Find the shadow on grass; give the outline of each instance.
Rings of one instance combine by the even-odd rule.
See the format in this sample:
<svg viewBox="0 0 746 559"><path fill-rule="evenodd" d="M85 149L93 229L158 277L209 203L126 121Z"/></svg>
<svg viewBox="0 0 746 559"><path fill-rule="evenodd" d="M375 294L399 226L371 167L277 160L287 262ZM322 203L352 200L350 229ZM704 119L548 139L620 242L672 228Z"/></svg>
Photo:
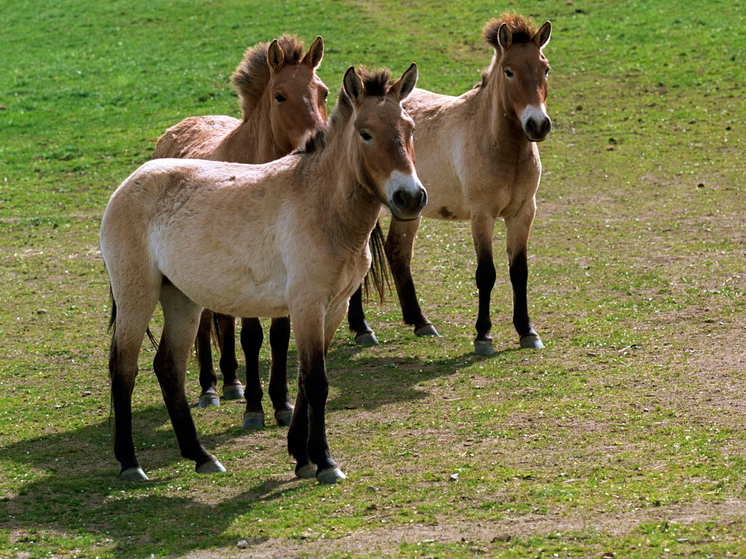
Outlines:
<svg viewBox="0 0 746 559"><path fill-rule="evenodd" d="M282 492L288 495L298 488L300 482L293 479L260 481L235 496L212 505L180 495L168 495L173 476L133 484L117 480L118 464L114 458L111 434L107 420L72 431L49 435L8 445L0 450L9 481L17 473L11 484L19 488L16 493L0 496L0 516L3 520L3 528L26 533L46 532L69 539L71 534L91 537L101 545L110 545L115 554L132 558L149 557L166 547L171 554L182 554L192 550L213 547L236 546L235 536L224 535L227 526L237 517L249 513L257 504L278 498ZM159 469L181 460L164 406L155 405L133 413L133 424L139 440L147 441L148 447L138 452L150 468ZM227 432L210 437L211 441L226 440L231 435ZM33 482L21 483L28 471L33 471ZM248 541L249 545L262 543L256 538Z"/></svg>
<svg viewBox="0 0 746 559"><path fill-rule="evenodd" d="M44 531L54 534L75 534L112 547L114 554L135 558L149 557L167 547L170 554L181 555L194 550L236 546L236 535L227 535L229 525L237 518L250 513L258 505L306 487L307 483L290 477L257 482L235 496L218 501L213 505L179 495L169 495L170 484L176 483L172 476L135 484L119 481L110 426L107 420L67 432L47 435L10 444L0 449L9 485L19 490L0 495L0 517L6 520L4 528L24 533ZM426 396L413 388L417 383L460 370L481 358L469 355L425 363L415 358L384 358L373 356L350 361L360 350L354 347L337 348L330 371L330 383L339 388L339 394L328 402L329 410L340 409L351 399L368 409L396 401L406 402ZM140 458L152 471L182 461L164 405L158 404L133 412L133 429L142 448L136 449ZM209 450L241 436L233 428L204 437ZM262 538L246 538L249 547L263 543ZM32 481L22 481L32 471Z"/></svg>

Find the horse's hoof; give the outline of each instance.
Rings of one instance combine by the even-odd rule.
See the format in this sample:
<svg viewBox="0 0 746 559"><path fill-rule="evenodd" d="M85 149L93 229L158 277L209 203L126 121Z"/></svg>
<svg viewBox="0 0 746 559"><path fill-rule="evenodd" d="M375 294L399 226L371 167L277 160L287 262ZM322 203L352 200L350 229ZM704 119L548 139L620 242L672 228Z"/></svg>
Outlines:
<svg viewBox="0 0 746 559"><path fill-rule="evenodd" d="M120 473L120 479L124 481L136 481L147 480L149 479L142 469L138 466L125 470Z"/></svg>
<svg viewBox="0 0 746 559"><path fill-rule="evenodd" d="M244 391L242 385L230 385L223 387L223 398L226 400L238 400L244 398Z"/></svg>
<svg viewBox="0 0 746 559"><path fill-rule="evenodd" d="M246 412L243 417L242 428L245 429L262 429L265 427L264 414L263 412Z"/></svg>
<svg viewBox="0 0 746 559"><path fill-rule="evenodd" d="M335 467L336 468L329 468L317 472L316 477L319 482L323 484L333 484L339 481L346 479L346 476L339 468Z"/></svg>
<svg viewBox="0 0 746 559"><path fill-rule="evenodd" d="M200 395L198 404L200 408L206 408L212 406L216 406L216 407L220 405L220 401L219 397L217 393L213 388L211 390L204 392Z"/></svg>
<svg viewBox="0 0 746 559"><path fill-rule="evenodd" d="M356 335L355 339L355 343L358 345L370 347L371 346L375 346L380 345L374 333L372 332L367 332L362 334Z"/></svg>
<svg viewBox="0 0 746 559"><path fill-rule="evenodd" d="M545 347L538 335L527 335L520 340L521 349L522 348L537 349L541 349Z"/></svg>
<svg viewBox="0 0 746 559"><path fill-rule="evenodd" d="M295 472L297 477L303 479L311 479L316 477L317 469L315 465L307 464L299 468L296 468Z"/></svg>
<svg viewBox="0 0 746 559"><path fill-rule="evenodd" d="M415 336L422 337L429 336L440 337L440 335L432 324L427 324L414 330Z"/></svg>
<svg viewBox="0 0 746 559"><path fill-rule="evenodd" d="M279 426L285 427L289 427L292 419L293 411L284 409L275 412L275 418Z"/></svg>
<svg viewBox="0 0 746 559"><path fill-rule="evenodd" d="M492 340L476 340L474 343L474 351L476 355L489 356L494 354L494 349Z"/></svg>
<svg viewBox="0 0 746 559"><path fill-rule="evenodd" d="M220 473L226 472L226 468L217 460L209 461L205 463L200 466L196 467L196 472L201 474L205 474Z"/></svg>

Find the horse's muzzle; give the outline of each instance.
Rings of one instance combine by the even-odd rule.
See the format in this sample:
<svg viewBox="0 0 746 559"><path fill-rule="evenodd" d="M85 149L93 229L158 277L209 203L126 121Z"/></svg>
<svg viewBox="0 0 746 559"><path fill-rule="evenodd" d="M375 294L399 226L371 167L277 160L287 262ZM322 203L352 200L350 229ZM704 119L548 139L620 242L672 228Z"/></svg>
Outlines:
<svg viewBox="0 0 746 559"><path fill-rule="evenodd" d="M523 125L524 131L528 140L532 142L539 142L543 141L552 129L551 119L547 116L541 117L533 117L527 118Z"/></svg>
<svg viewBox="0 0 746 559"><path fill-rule="evenodd" d="M387 183L386 190L389 208L394 218L401 221L410 221L418 218L425 207L428 199L426 191L419 180L416 174L409 175L405 175L401 173L395 172Z"/></svg>

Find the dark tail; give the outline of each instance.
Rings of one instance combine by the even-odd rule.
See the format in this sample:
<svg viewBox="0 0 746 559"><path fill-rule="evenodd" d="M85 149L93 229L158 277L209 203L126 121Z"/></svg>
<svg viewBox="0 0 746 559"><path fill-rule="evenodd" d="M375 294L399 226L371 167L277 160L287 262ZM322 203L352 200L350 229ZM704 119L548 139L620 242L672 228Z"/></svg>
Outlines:
<svg viewBox="0 0 746 559"><path fill-rule="evenodd" d="M363 286L363 290L366 300L369 299L371 287L375 290L381 302L385 302L385 294L387 289L391 290L391 281L390 270L384 248L385 240L378 220L371 234L369 244L372 256L371 266L364 279Z"/></svg>

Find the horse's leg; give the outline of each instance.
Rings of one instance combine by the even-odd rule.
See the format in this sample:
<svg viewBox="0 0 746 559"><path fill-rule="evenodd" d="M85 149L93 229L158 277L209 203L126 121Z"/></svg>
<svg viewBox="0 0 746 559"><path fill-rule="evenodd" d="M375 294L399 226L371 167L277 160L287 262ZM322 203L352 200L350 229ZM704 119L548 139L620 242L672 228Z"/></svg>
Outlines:
<svg viewBox="0 0 746 559"><path fill-rule="evenodd" d="M194 338L197 332L199 319L202 309L171 284L165 284L161 290L160 299L164 317L163 333L153 365L179 445L182 457L195 461L197 473L210 473L226 471L215 457L206 451L198 435L190 410L185 391L186 368Z"/></svg>
<svg viewBox="0 0 746 559"><path fill-rule="evenodd" d="M545 347L531 324L527 308L527 284L528 276L527 255L528 239L536 208L534 199L530 203L526 204L517 215L505 220L506 225L507 250L513 295L513 323L520 337L521 347L537 349Z"/></svg>
<svg viewBox="0 0 746 559"><path fill-rule="evenodd" d="M235 317L221 314L216 314L217 322L220 328L220 336L221 348L220 367L223 378L223 397L227 400L232 400L244 398L243 386L237 376L238 363L236 358L235 329Z"/></svg>
<svg viewBox="0 0 746 559"><path fill-rule="evenodd" d="M213 365L211 347L212 319L213 315L210 310L204 309L201 315L196 341L197 353L200 371L200 379L201 393L199 399L198 405L203 408L214 405L219 406L219 399L216 388L217 384L217 376Z"/></svg>
<svg viewBox="0 0 746 559"><path fill-rule="evenodd" d="M323 483L333 483L346 477L339 469L330 454L325 431L325 406L328 393L328 381L325 365L325 356L327 347L323 308L321 304L307 304L300 306L291 306L300 366L298 394L296 405L288 434L288 451L296 460L296 474L300 477L310 477L314 472L318 480ZM337 327L344 316L344 307L336 325Z"/></svg>
<svg viewBox="0 0 746 559"><path fill-rule="evenodd" d="M138 358L142 342L150 316L137 325L125 319L120 310L116 323L109 356L109 369L111 381L111 395L114 414L114 453L121 466L120 479L127 481L143 480L148 479L139 464L135 454L132 432L132 414L131 399L138 370ZM155 304L149 312L152 316Z"/></svg>
<svg viewBox="0 0 746 559"><path fill-rule="evenodd" d="M494 228L495 218L490 215L480 214L473 214L471 222L472 236L477 258L476 283L479 294L478 318L476 324L477 336L474 343L475 353L479 355L492 355L494 351L493 343L491 334L490 303L491 292L495 284L496 274L493 258L493 250L492 243Z"/></svg>
<svg viewBox="0 0 746 559"><path fill-rule="evenodd" d="M385 245L385 250L395 283L402 311L404 324L414 325L414 332L417 336L440 335L429 320L423 314L418 301L411 273L411 260L413 256L414 243L420 221L419 219L405 222L392 219Z"/></svg>
<svg viewBox="0 0 746 559"><path fill-rule="evenodd" d="M356 344L366 346L374 346L379 344L374 333L367 323L364 314L362 298L362 284L352 296L349 303L348 318L349 329L355 333L355 340Z"/></svg>
<svg viewBox="0 0 746 559"><path fill-rule="evenodd" d="M132 411L131 400L139 368L138 360L143 338L158 301L158 279L151 284L130 285L118 292L114 302L115 320L109 359L109 368L111 383L111 396L114 415L114 454L121 465L120 480L131 481L148 479L138 463L135 453L132 432ZM133 306L130 301L140 302L140 306Z"/></svg>
<svg viewBox="0 0 746 559"><path fill-rule="evenodd" d="M261 403L263 395L259 372L259 354L263 340L263 331L259 318L242 318L241 335L241 343L246 359L246 386L244 392L246 400L246 408L243 418L242 429L262 429L265 425L263 408Z"/></svg>
<svg viewBox="0 0 746 559"><path fill-rule="evenodd" d="M271 361L269 387L269 394L273 405L275 418L279 426L290 426L293 411L293 407L290 401L287 382L287 358L291 329L290 316L271 319L270 333Z"/></svg>

